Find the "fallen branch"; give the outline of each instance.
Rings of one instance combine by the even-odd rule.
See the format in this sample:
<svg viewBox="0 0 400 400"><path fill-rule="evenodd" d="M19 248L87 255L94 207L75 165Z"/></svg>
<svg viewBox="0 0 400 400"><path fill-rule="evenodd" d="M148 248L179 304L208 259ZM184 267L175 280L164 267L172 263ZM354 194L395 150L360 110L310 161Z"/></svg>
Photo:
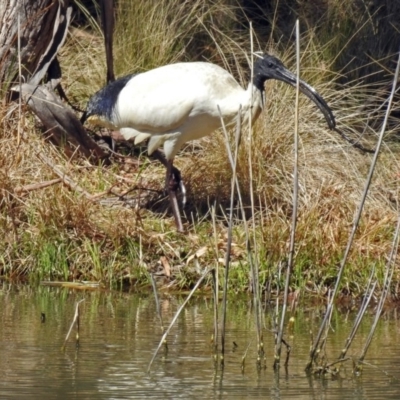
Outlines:
<svg viewBox="0 0 400 400"><path fill-rule="evenodd" d="M20 91L23 98L40 120L44 127L50 141L64 150L65 154L69 157L73 155L77 148L81 155L95 163L101 162L107 162L107 154L88 134L72 110L64 106L62 102L56 95L53 90L45 85L38 86L26 83L12 89L15 91Z"/></svg>
<svg viewBox="0 0 400 400"><path fill-rule="evenodd" d="M53 185L62 182L62 179L58 178L55 179L27 185L23 186L18 186L14 189L14 193L19 194L25 194L25 193L33 191L42 189Z"/></svg>

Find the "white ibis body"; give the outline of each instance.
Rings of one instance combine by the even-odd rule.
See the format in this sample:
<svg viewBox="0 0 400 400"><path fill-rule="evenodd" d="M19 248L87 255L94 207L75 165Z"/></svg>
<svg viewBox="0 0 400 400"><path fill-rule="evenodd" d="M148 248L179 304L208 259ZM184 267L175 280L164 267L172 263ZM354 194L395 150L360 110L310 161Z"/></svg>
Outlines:
<svg viewBox="0 0 400 400"><path fill-rule="evenodd" d="M244 120L248 117L250 108L253 122L259 115L263 106L264 82L269 79L277 79L296 87L296 77L275 56L263 55L254 65L253 78L246 90L242 88L229 72L214 64L205 62L191 62L170 64L142 73L121 78L107 85L91 97L82 120L120 130L126 140L133 139L136 144L148 139L148 154L152 154L163 145L165 157L164 163L167 169L166 182L178 230L183 232L183 228L175 195L180 182L180 174L173 166L173 158L186 142L206 136L221 127L221 115L225 123L229 123L241 112ZM318 107L326 118L328 125L331 129L335 127L335 120L332 112L322 97L306 82L300 81L300 91L309 97Z"/></svg>

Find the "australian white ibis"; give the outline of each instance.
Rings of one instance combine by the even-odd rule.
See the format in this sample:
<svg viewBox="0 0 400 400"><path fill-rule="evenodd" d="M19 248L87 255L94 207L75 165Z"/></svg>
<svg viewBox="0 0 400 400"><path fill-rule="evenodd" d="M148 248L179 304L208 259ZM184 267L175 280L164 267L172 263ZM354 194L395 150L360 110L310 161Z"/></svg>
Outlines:
<svg viewBox="0 0 400 400"><path fill-rule="evenodd" d="M133 139L135 144L148 140L148 155L154 153L163 144L165 157L159 157L166 167L166 184L178 231L184 231L175 194L182 183L179 171L173 167L173 161L176 154L186 142L206 136L221 127L221 115L225 123L229 123L241 112L244 120L249 114L250 108L253 122L258 117L263 107L264 82L269 79L277 79L296 87L296 76L289 71L280 60L271 55L265 54L254 63L253 78L246 90L241 87L229 72L217 65L206 62L185 62L166 65L138 74L120 78L101 89L90 98L82 120L119 130L126 140ZM304 81L300 81L299 90L310 98L322 112L330 129L335 128L335 118L330 108L319 93Z"/></svg>

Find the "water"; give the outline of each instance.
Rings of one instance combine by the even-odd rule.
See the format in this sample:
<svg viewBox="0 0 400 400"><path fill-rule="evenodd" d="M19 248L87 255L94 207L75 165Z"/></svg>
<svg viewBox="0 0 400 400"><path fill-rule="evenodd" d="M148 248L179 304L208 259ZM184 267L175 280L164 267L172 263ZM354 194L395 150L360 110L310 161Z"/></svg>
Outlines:
<svg viewBox="0 0 400 400"><path fill-rule="evenodd" d="M322 306L297 311L295 325L285 336L292 348L288 372L281 368L279 375L273 373L273 338L266 328L265 337L267 369L258 372L255 366L256 344L254 321L247 299L233 299L229 305L226 361L224 371L214 368L211 340L213 329L213 304L209 298L199 297L189 303L168 337L168 353L161 349L148 374L147 368L161 337L160 323L156 311L153 297L134 294L87 292L43 287L35 288L1 288L0 293L0 399L132 399L136 398L195 399L215 398L330 399L400 399L400 351L396 343L400 324L395 310L382 318L367 357L362 376L357 378L352 375L352 361L346 362L338 377L309 377L304 372L310 344L310 329L316 334L323 312ZM328 360L333 361L339 354L354 319L354 313L336 311L333 317L327 353ZM75 345L75 329L63 352L62 347L74 314L75 304L81 299L85 299L81 305L79 349ZM166 326L184 299L162 294L160 302ZM362 325L349 355L356 357L360 352L371 323L370 316ZM248 347L245 371L241 372L241 360ZM268 327L271 316L267 312L265 321ZM46 322L41 322L41 313L46 314Z"/></svg>

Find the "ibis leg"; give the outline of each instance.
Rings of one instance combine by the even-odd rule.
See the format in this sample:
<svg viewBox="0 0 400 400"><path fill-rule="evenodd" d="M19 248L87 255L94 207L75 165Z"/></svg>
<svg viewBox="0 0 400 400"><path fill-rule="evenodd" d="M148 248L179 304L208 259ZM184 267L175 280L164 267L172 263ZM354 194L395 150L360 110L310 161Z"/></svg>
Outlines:
<svg viewBox="0 0 400 400"><path fill-rule="evenodd" d="M171 168L170 175L174 175L172 177L176 183L176 184L179 188L182 194L182 202L184 207L186 203L186 189L182 179L180 171L176 167L172 165L170 168ZM155 150L152 154L152 156L161 162L167 169L168 171L168 165L169 161L167 160L162 152L158 150ZM166 183L166 189L169 193L169 189L168 191L170 177L167 176Z"/></svg>
<svg viewBox="0 0 400 400"><path fill-rule="evenodd" d="M178 232L184 232L184 230L181 219L179 207L176 194L180 182L176 178L175 174L173 172L173 161L167 161L166 182L166 188L168 191L170 202L171 207L174 217Z"/></svg>

